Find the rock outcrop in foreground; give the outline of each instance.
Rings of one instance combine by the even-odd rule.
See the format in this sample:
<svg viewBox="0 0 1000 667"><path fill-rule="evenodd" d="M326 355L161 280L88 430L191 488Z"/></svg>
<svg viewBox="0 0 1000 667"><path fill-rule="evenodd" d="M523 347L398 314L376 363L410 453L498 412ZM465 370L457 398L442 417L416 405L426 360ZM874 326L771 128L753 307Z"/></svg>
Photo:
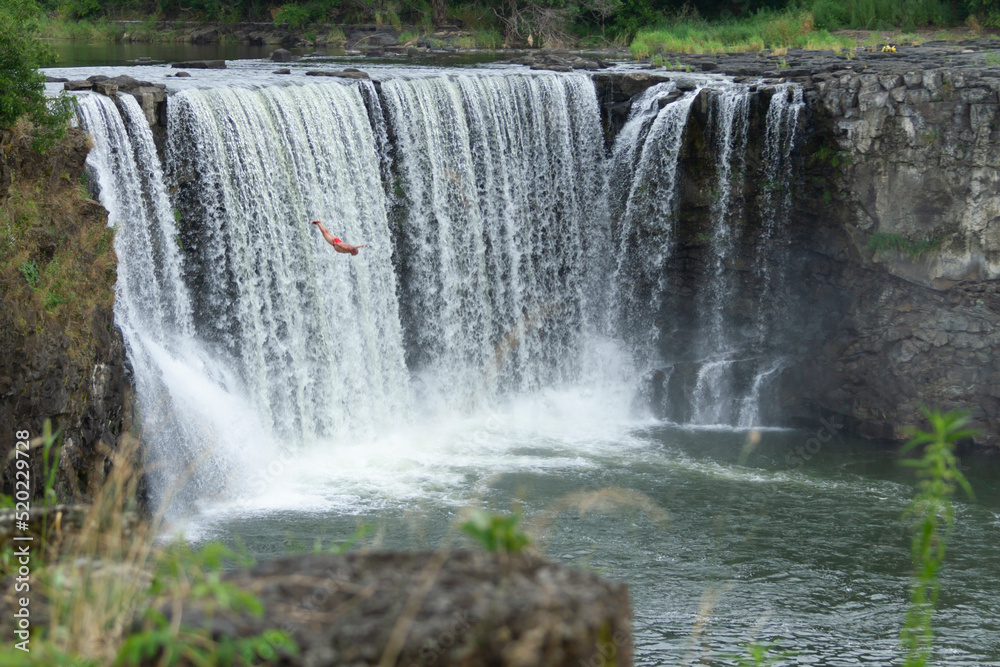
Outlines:
<svg viewBox="0 0 1000 667"><path fill-rule="evenodd" d="M228 579L259 597L266 610L263 618L218 611L211 613L191 602L181 611L184 625L211 628L214 637L250 636L275 627L293 635L301 650L298 656L283 656L278 664L315 667L386 664L395 665L560 667L603 666L628 667L632 664L631 625L627 585L607 581L590 572L570 568L531 556L513 556L466 551L447 552L346 554L288 557L262 563L248 571L230 575ZM162 611L169 616L177 612L167 605Z"/></svg>

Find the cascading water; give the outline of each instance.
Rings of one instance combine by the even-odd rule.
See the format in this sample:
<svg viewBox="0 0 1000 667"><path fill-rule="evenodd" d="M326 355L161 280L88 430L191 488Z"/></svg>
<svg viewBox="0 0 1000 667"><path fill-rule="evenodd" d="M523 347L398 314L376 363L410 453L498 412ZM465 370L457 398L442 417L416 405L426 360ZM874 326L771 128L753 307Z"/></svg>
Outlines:
<svg viewBox="0 0 1000 667"><path fill-rule="evenodd" d="M109 225L116 227L115 248L119 260L114 318L123 335L133 373L142 428L156 500L175 492L176 480L184 480L203 494L224 486L233 471L253 461L259 432L255 412L242 409L240 401L231 399L239 380L216 362L192 337L191 305L188 291L182 280L176 232L160 163L145 116L133 96L121 96L116 104L103 96L84 96L77 102L82 125L95 137L95 147L88 157L88 166L96 173L103 205L109 212Z"/></svg>
<svg viewBox="0 0 1000 667"><path fill-rule="evenodd" d="M665 267L671 258L674 244L673 227L676 216L678 169L682 141L692 105L701 88L682 93L676 91L674 82L664 82L649 88L633 106L631 113L614 146L609 187L612 219L617 222L614 240L619 251L612 281L616 288L610 311L616 315L610 327L631 342L639 359L640 367L656 363L656 342L666 325L670 300L669 286L665 280Z"/></svg>
<svg viewBox="0 0 1000 667"><path fill-rule="evenodd" d="M317 437L369 435L405 414L408 401L408 379L403 357L385 197L381 185L379 155L365 105L356 85L322 84L249 90L240 88L187 90L173 97L169 113L167 151L171 174L180 187L182 241L186 244L189 282L196 284L195 319L199 332L212 341L242 379L262 420L274 434L309 441ZM323 241L311 219L321 219L338 235L367 247L356 261L342 262Z"/></svg>
<svg viewBox="0 0 1000 667"><path fill-rule="evenodd" d="M737 204L749 122L750 88L706 80L682 91L671 81L653 86L636 102L608 160L592 80L584 74L518 76L477 73L387 79L377 90L371 81L248 88L186 89L170 98L165 170L161 170L150 131L134 99L123 95L117 104L95 95L81 99L81 118L99 146L91 157L120 247L119 319L136 373L149 456L164 469L163 479L191 479L196 499L209 487L225 496L230 482L275 454L278 440L302 444L371 440L411 420L414 400L422 413L488 406L549 387L586 383L627 393L638 371L659 365L676 298L667 279L674 253L682 145L694 102L707 94L716 173L708 261L709 286L700 301L697 383L688 389L693 423L757 424L759 393L776 366L762 347L746 346L745 326L732 327L732 294L738 291L727 270L744 224L743 206ZM801 93L784 87L770 102L764 151L769 178L787 178ZM308 220L319 218L339 236L368 247L348 261L332 252ZM790 201L769 196L764 206L768 238L780 235ZM742 355L755 359L752 380L736 386L731 363ZM779 279L762 258L752 265L768 284Z"/></svg>
<svg viewBox="0 0 1000 667"><path fill-rule="evenodd" d="M805 106L803 92L800 87L786 84L779 87L771 98L767 112L763 160L765 167L765 181L761 217L763 223L756 233L757 252L753 255L753 272L759 277L760 287L751 347L752 352L762 361L758 366L749 392L741 399L737 425L744 427L761 423L761 397L765 389L785 363L783 352L780 348L785 342L778 336L773 336L772 332L784 330L784 321L788 308L782 308L778 293L784 291L784 274L787 263L788 240L783 234L790 221L793 194L787 184L793 181L792 153L795 148L800 117Z"/></svg>
<svg viewBox="0 0 1000 667"><path fill-rule="evenodd" d="M426 395L465 402L502 393L523 392L578 378L587 333L592 333L595 308L606 301L606 281L600 280L608 224L603 194L603 161L596 95L588 76L455 76L386 81L381 88L396 145L401 220L402 301L407 312L410 365L420 377Z"/></svg>
<svg viewBox="0 0 1000 667"><path fill-rule="evenodd" d="M704 296L698 300L703 309L700 315L701 340L699 353L703 360L699 370L693 394L693 422L703 424L725 423L733 419L731 402L734 398L734 379L732 373L734 357L739 355L741 326L738 320L739 310L733 308L734 278L728 265L732 260L742 215L731 215L731 202L734 187L742 184L749 123L750 89L744 86L733 86L715 92L708 124L716 139L716 184L712 196L708 270Z"/></svg>
<svg viewBox="0 0 1000 667"><path fill-rule="evenodd" d="M424 411L468 408L492 396L515 395L600 374L600 357L622 367L614 348L594 336L608 286L602 267L607 231L600 124L593 84L586 76L458 77L386 81L379 97L371 83L185 90L170 98L166 178L162 176L149 127L133 119L134 98L122 96L128 131L110 100L89 95L81 100L81 114L99 146L108 146L120 164L93 158L121 248L118 316L137 372L148 457L162 470L157 485L160 497L225 497L289 441L297 445L372 439L411 419L411 388ZM342 237L367 246L355 259L335 255L308 220L319 218ZM406 365L393 253L394 242L401 245L402 298L414 371L422 382L413 385ZM168 314L143 310L136 303L178 307ZM387 169L392 131L395 169ZM393 239L389 216L404 229ZM152 296L131 296L136 289L157 290ZM172 208L164 183L175 188ZM89 121L99 110L107 117Z"/></svg>
<svg viewBox="0 0 1000 667"><path fill-rule="evenodd" d="M618 312L617 329L637 351L639 369L658 369L651 376L653 396L671 405L665 412L677 421L701 424L752 426L761 424L761 401L769 381L781 367L774 333L778 307L771 299L782 278L773 268L782 243L791 203L787 187L779 189L787 197L778 202L770 188L764 193L760 214L762 224L751 227L747 195L757 184L745 184L752 100L756 87L709 79L683 95L671 81L653 86L637 101L615 144L610 187L611 212L621 244L616 276ZM683 178L679 161L694 100L702 95L707 115L705 132L714 171L706 231L700 235L697 265L703 267L700 282L686 295L671 275L671 267L691 262L689 249L679 256L675 228L680 215L677 190ZM761 158L766 163L767 183L791 181L791 158L801 101L801 90L782 85L769 103ZM743 257L747 247L753 247L753 257Z"/></svg>

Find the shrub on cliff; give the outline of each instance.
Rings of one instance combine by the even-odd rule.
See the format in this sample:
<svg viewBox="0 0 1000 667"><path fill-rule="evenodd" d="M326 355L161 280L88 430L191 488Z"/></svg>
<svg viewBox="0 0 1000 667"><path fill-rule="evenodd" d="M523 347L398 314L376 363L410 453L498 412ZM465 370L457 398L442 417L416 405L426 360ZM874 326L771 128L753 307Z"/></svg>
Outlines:
<svg viewBox="0 0 1000 667"><path fill-rule="evenodd" d="M62 135L71 112L71 107L68 98L47 100L44 89L44 78L36 68L53 61L53 52L36 37L36 21L40 11L33 0L5 0L0 5L0 128L11 128L21 117L28 116L35 130L36 136L35 148L41 150L47 148L54 140Z"/></svg>

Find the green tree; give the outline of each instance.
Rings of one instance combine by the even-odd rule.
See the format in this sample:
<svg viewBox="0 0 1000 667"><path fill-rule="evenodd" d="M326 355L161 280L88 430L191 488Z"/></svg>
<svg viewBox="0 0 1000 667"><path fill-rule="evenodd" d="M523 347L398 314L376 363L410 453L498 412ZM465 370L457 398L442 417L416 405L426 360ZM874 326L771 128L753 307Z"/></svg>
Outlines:
<svg viewBox="0 0 1000 667"><path fill-rule="evenodd" d="M0 129L10 128L23 117L27 117L33 125L36 133L35 149L43 150L64 133L67 121L72 111L70 99L63 97L56 100L47 100L44 89L44 77L37 68L55 60L52 51L37 38L37 20L40 10L33 0L1 0L0 5Z"/></svg>

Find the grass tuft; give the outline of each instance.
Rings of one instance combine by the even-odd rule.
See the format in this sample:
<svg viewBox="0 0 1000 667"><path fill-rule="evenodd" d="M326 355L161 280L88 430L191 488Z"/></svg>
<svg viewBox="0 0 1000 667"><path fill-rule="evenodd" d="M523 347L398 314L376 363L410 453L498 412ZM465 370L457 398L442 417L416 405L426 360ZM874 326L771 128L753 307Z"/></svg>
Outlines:
<svg viewBox="0 0 1000 667"><path fill-rule="evenodd" d="M878 252L896 251L907 254L912 259L916 259L923 255L939 250L943 244L945 238L941 236L921 239L910 239L896 233L875 232L869 238L867 244L868 249Z"/></svg>
<svg viewBox="0 0 1000 667"><path fill-rule="evenodd" d="M663 25L653 30L641 31L637 34L630 47L634 58L644 59L658 53L678 53L687 54L761 51L767 49L786 50L793 47L813 49L841 49L853 46L854 42L850 38L833 36L825 30L816 31L813 16L808 12L787 10L783 12L762 11L748 18L711 23L699 18L684 18Z"/></svg>

